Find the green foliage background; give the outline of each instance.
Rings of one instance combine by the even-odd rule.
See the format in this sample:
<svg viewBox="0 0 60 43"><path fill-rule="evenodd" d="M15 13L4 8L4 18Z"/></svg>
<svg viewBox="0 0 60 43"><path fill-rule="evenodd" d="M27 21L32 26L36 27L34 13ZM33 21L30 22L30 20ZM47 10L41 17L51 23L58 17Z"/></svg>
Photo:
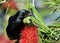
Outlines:
<svg viewBox="0 0 60 43"><path fill-rule="evenodd" d="M60 0L42 0L45 2L43 2L45 6L45 8L40 8L40 11L37 10L30 1L31 0L26 0L25 4L24 2L25 5L23 9L26 9L32 12L33 12L34 16L35 17L31 16L30 18L35 25L38 25L38 33L39 37L40 41L39 39L40 43L60 43L60 36L56 36L58 35L58 32L60 35L60 23L57 23L47 26L44 20L44 16L45 17L48 15L52 15L50 14L54 13L55 10L60 9ZM6 33L6 28L8 23L6 22L8 22L8 18L12 15L14 15L17 11L13 9L8 9L7 7L5 19L5 23L4 26L5 24L4 31L5 35ZM58 37L59 40L55 40L56 37ZM24 20L24 23L26 21L28 24L28 22L29 21ZM44 36L46 35L46 38L44 40ZM31 7L32 11L30 9ZM38 1L40 0L36 0ZM21 10L20 8L19 10ZM29 20L29 19L28 18L28 20ZM44 33L44 34L43 35L43 33Z"/></svg>

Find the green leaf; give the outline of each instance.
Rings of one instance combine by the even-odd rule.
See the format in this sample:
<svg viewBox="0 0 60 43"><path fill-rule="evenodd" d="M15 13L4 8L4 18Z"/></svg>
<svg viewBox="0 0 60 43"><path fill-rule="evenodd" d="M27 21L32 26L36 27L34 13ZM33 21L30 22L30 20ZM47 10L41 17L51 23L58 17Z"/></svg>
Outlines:
<svg viewBox="0 0 60 43"><path fill-rule="evenodd" d="M42 26L46 29L49 29L48 26L47 27L43 19L43 18L37 11L33 6L34 5L30 4L30 8L34 9L33 10L34 15L36 19L40 22L41 26Z"/></svg>
<svg viewBox="0 0 60 43"><path fill-rule="evenodd" d="M17 10L13 9L8 9L10 10L6 13L9 15L13 15L16 14Z"/></svg>
<svg viewBox="0 0 60 43"><path fill-rule="evenodd" d="M49 7L51 7L55 5L57 3L53 2L45 2L43 3L49 5Z"/></svg>
<svg viewBox="0 0 60 43"><path fill-rule="evenodd" d="M23 22L26 23L30 23L29 19L31 19L31 17L28 17L24 18Z"/></svg>
<svg viewBox="0 0 60 43"><path fill-rule="evenodd" d="M45 29L41 23L41 22L38 21L35 17L31 17L32 21L33 22L37 25L42 28L43 31L44 29L45 33L49 31L48 30L47 28Z"/></svg>
<svg viewBox="0 0 60 43"><path fill-rule="evenodd" d="M28 10L30 6L29 7L30 0L26 0L25 9L27 9Z"/></svg>

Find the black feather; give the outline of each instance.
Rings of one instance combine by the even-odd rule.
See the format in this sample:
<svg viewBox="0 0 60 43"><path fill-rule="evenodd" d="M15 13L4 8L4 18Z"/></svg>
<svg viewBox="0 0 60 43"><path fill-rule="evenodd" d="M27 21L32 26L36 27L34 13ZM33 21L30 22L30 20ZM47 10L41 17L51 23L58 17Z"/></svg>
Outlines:
<svg viewBox="0 0 60 43"><path fill-rule="evenodd" d="M31 14L30 13L28 10L24 10L24 9L20 11L19 11L13 16L10 17L8 21L8 25L6 29L7 35L11 40L19 39L19 34L21 33L21 29L25 26L23 22L23 19Z"/></svg>

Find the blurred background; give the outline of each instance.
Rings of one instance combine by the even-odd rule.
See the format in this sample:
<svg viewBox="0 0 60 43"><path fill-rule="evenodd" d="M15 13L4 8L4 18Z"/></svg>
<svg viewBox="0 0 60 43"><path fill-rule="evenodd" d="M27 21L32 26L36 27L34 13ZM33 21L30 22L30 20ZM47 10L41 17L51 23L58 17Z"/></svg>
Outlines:
<svg viewBox="0 0 60 43"><path fill-rule="evenodd" d="M25 8L25 7L27 0L0 0L0 43L10 43L8 42L13 43L17 40L10 41L12 40L9 40L9 39L6 34L6 28L8 24L8 20L11 15L13 15L20 10ZM32 3L38 12L43 18L45 23L46 23L47 26L51 26L56 27L57 26L60 31L60 0L30 0L30 3ZM58 43L60 43L59 41ZM60 34L60 33L59 32L59 34ZM59 37L60 39L60 36ZM3 42L4 41L6 42ZM56 41L56 43L57 43L57 42Z"/></svg>

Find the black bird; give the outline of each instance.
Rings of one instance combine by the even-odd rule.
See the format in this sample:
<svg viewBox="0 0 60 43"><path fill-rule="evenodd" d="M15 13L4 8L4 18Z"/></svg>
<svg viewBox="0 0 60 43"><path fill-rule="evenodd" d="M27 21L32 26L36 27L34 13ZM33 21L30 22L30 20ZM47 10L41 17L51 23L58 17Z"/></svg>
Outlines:
<svg viewBox="0 0 60 43"><path fill-rule="evenodd" d="M31 13L27 10L23 9L20 11L18 11L15 15L10 17L8 21L8 25L6 29L7 35L8 36L10 40L15 40L15 39L19 40L20 36L19 38L19 34L21 33L21 30L25 25L23 21L24 18L28 16L31 16L33 14L29 14Z"/></svg>

